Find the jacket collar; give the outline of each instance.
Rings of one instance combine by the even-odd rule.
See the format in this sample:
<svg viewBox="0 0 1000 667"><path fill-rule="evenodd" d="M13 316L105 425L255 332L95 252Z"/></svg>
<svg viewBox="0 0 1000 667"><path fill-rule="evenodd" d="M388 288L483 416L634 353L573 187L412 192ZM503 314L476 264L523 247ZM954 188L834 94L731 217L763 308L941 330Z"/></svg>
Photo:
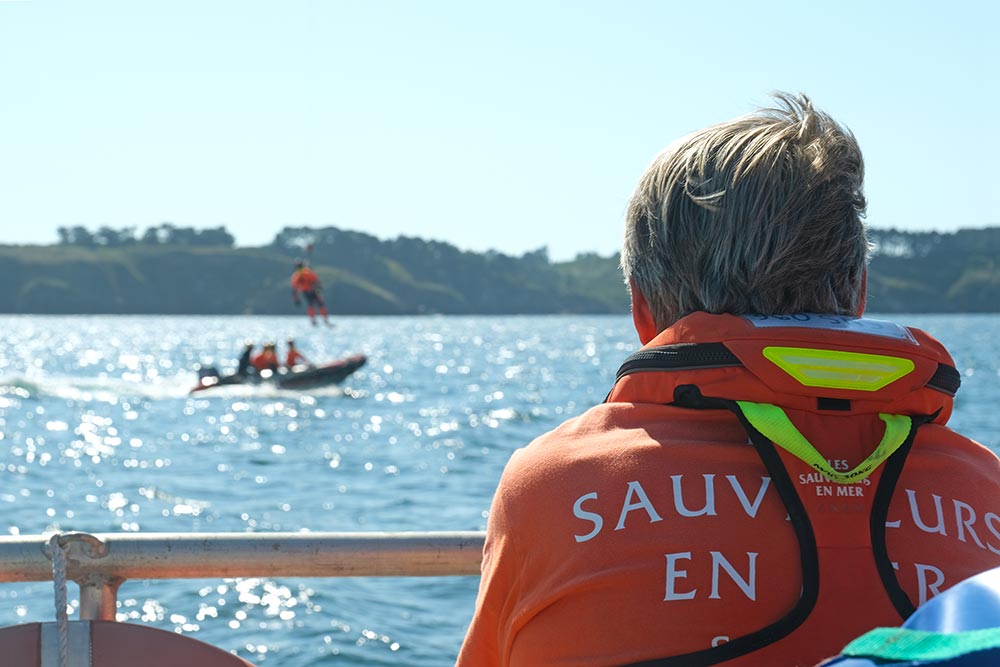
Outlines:
<svg viewBox="0 0 1000 667"><path fill-rule="evenodd" d="M785 316L739 316L698 312L681 319L624 362L608 401L673 404L676 388L694 384L704 396L767 403L815 412L884 412L894 414L927 415L938 413L935 422L946 423L961 379L949 354L940 343L922 331L882 321L833 315L800 314Z"/></svg>

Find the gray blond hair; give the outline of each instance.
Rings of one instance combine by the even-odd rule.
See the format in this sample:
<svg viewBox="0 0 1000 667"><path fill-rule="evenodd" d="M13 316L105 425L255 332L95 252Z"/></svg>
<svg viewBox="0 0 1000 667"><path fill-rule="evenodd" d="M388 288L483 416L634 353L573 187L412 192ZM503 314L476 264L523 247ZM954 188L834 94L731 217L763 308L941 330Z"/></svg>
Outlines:
<svg viewBox="0 0 1000 667"><path fill-rule="evenodd" d="M803 311L855 315L862 304L863 276L870 249L863 221L866 205L863 189L863 159L854 135L816 108L806 96L777 93L775 106L701 130L680 140L657 157L642 177L628 207L621 264L626 280L632 280L645 297L659 331L691 312L785 314Z"/></svg>

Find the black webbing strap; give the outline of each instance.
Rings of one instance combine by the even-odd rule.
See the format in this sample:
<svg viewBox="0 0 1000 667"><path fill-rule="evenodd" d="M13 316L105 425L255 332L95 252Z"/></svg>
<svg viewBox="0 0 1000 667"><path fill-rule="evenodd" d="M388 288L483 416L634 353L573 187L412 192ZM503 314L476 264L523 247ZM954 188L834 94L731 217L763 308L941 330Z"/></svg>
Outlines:
<svg viewBox="0 0 1000 667"><path fill-rule="evenodd" d="M741 423L767 471L787 512L798 542L802 575L802 592L796 604L785 616L759 630L714 647L694 652L631 663L621 667L709 667L756 651L789 635L804 622L814 608L818 598L820 581L818 551L814 533L806 510L774 444L750 423L735 401L703 396L696 385L683 385L675 390L673 406L694 409L724 409L733 413ZM870 519L871 540L878 573L888 596L902 618L908 617L914 608L908 596L898 583L885 543L885 525L889 507L899 477L920 426L934 420L936 414L912 418L910 431L902 445L886 460L873 503Z"/></svg>

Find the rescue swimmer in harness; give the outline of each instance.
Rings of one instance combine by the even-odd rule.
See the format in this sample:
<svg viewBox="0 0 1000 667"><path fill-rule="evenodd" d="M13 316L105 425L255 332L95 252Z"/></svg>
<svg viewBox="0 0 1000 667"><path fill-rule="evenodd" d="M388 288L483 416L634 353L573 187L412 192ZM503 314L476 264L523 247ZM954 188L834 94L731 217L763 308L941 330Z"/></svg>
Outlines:
<svg viewBox="0 0 1000 667"><path fill-rule="evenodd" d="M802 96L779 94L773 107L696 132L675 142L647 168L628 206L621 264L631 293L633 322L643 347L623 362L606 400L512 454L491 505L477 606L458 660L459 667L566 664L581 667L814 665L872 627L898 625L916 606L970 575L1000 564L1000 460L986 448L946 427L961 376L944 346L920 330L863 317L869 247L864 227L863 160L854 136Z"/></svg>
<svg viewBox="0 0 1000 667"><path fill-rule="evenodd" d="M317 308L326 326L331 326L326 305L322 295L322 285L318 276L302 259L295 261L295 270L290 279L293 303L297 306L301 305L302 298L306 301L307 313L313 326L316 326L316 316Z"/></svg>

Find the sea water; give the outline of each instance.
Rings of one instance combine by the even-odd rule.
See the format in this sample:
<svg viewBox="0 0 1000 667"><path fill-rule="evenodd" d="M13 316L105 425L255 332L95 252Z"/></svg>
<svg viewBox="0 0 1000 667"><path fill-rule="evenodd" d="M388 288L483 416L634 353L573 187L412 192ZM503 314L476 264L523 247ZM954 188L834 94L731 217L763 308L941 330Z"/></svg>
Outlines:
<svg viewBox="0 0 1000 667"><path fill-rule="evenodd" d="M628 316L335 318L335 328L313 327L300 317L82 317L0 316L0 533L30 535L57 530L99 532L443 531L484 529L493 491L511 451L604 399L621 361L639 346ZM194 636L261 665L447 665L453 663L473 610L477 577L428 578L290 579L257 578L126 582L119 592L118 618ZM964 378L951 425L990 447L1000 444L1000 316L899 316L892 319L927 330L948 345ZM231 371L245 339L283 343L290 336L312 361L322 362L361 352L369 363L340 386L300 392L235 386L189 396L198 363ZM52 584L0 584L0 625L54 619Z"/></svg>

